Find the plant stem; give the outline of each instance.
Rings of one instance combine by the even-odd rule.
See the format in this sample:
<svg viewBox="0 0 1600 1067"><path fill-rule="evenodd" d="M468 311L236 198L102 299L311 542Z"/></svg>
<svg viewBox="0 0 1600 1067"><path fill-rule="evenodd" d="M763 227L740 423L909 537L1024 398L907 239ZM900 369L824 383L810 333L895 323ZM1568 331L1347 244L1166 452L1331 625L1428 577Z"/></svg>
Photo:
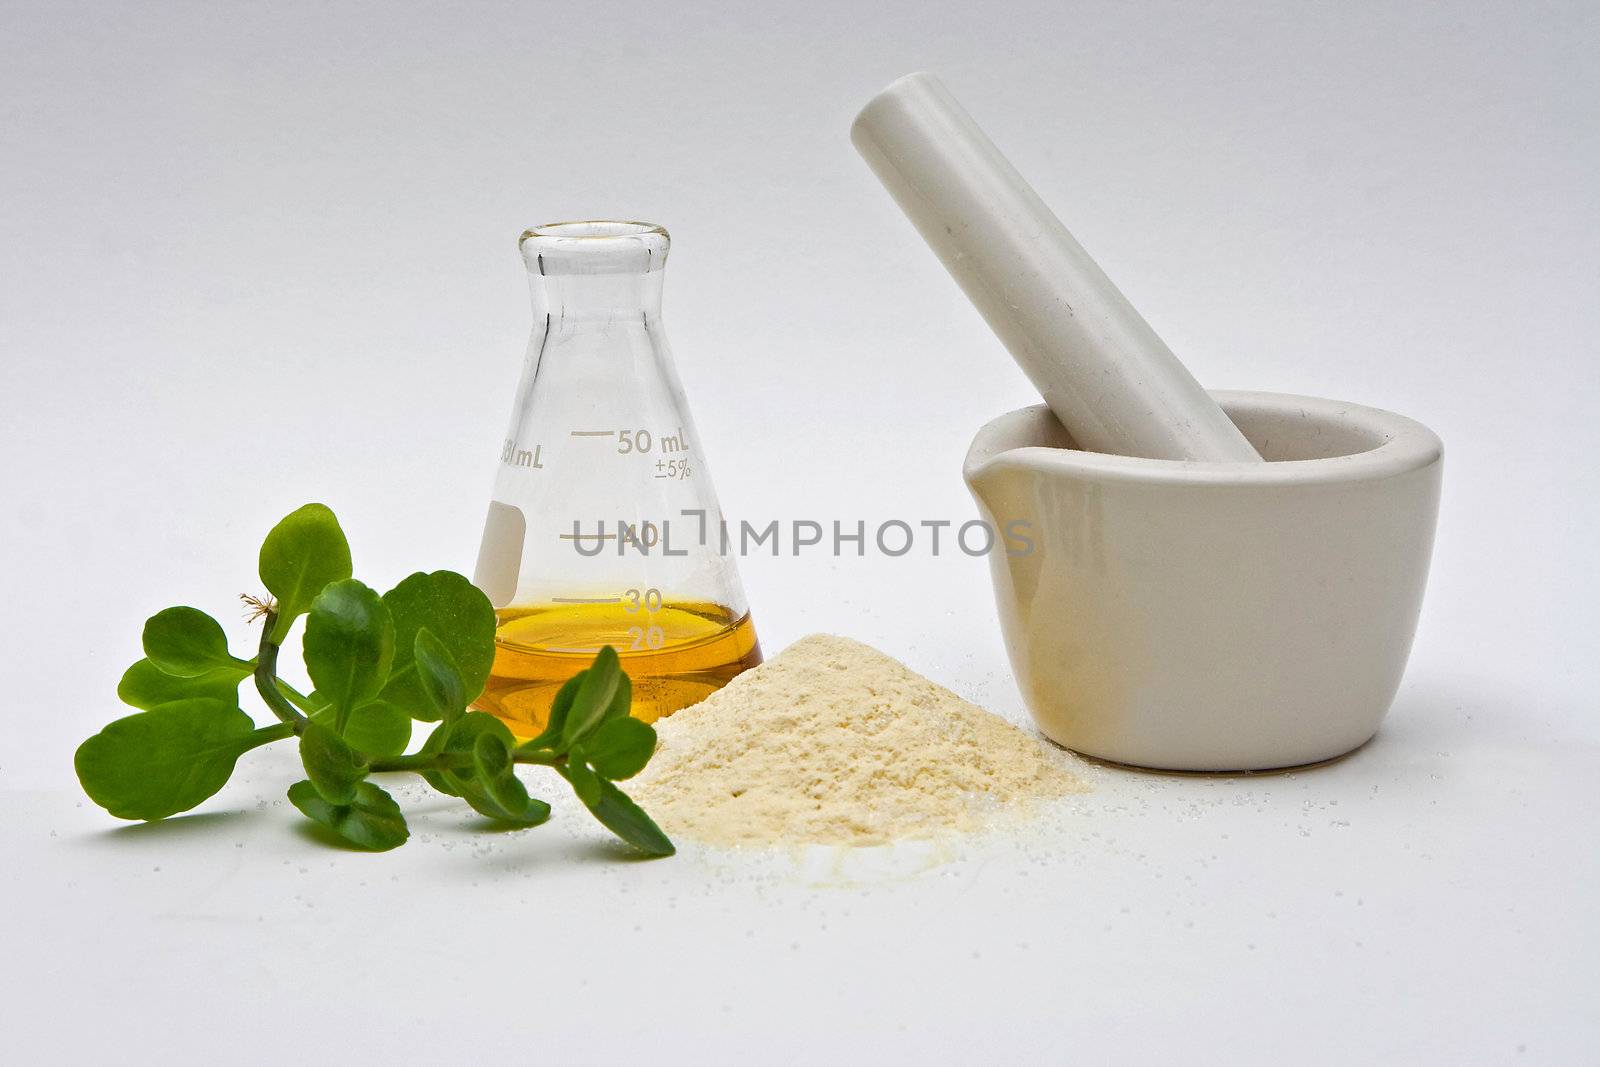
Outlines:
<svg viewBox="0 0 1600 1067"><path fill-rule="evenodd" d="M454 753L420 753L370 760L369 771L377 772L455 770L465 769L473 765L473 757L471 753L462 752Z"/></svg>
<svg viewBox="0 0 1600 1067"><path fill-rule="evenodd" d="M278 690L298 709L308 715L318 709L311 701L309 697L301 693L280 678L275 679Z"/></svg>
<svg viewBox="0 0 1600 1067"><path fill-rule="evenodd" d="M370 772L393 772L408 771L417 772L443 770L460 770L472 767L474 762L472 754L463 752L447 753L419 753L372 760L369 765ZM556 767L565 762L565 757L547 749L513 749L512 754L513 762L520 764L549 766Z"/></svg>
<svg viewBox="0 0 1600 1067"><path fill-rule="evenodd" d="M269 726L258 728L248 736L247 743L243 751L247 751L280 740L294 736L296 732L292 723L280 723Z"/></svg>
<svg viewBox="0 0 1600 1067"><path fill-rule="evenodd" d="M278 718L291 726L296 734L302 732L308 720L289 700L280 690L276 674L276 664L280 645L272 640L277 615L269 610L265 617L256 666L253 675L257 690L263 700Z"/></svg>

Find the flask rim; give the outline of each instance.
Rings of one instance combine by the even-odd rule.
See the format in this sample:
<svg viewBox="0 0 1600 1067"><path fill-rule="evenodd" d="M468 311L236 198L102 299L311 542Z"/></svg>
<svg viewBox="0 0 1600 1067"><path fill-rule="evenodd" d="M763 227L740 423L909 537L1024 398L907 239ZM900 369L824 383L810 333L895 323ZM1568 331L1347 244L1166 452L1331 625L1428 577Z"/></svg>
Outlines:
<svg viewBox="0 0 1600 1067"><path fill-rule="evenodd" d="M669 238L668 230L659 225L640 221L622 220L577 220L548 223L530 228L522 233L519 243L542 238L591 241L624 238L636 238L647 235Z"/></svg>
<svg viewBox="0 0 1600 1067"><path fill-rule="evenodd" d="M519 248L530 270L542 274L589 274L648 273L663 267L671 238L663 227L648 222L609 220L580 220L544 224L524 231L519 240Z"/></svg>

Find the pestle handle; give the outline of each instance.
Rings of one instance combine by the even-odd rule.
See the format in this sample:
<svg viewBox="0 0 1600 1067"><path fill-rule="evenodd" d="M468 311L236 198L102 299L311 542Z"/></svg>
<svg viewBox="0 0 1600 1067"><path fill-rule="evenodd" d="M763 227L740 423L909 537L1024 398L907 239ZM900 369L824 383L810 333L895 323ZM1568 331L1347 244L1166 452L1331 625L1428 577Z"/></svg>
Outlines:
<svg viewBox="0 0 1600 1067"><path fill-rule="evenodd" d="M1086 450L1147 458L1259 463L1257 452L937 78L925 72L900 78L870 101L852 124L852 142L1008 349L1079 446Z"/></svg>

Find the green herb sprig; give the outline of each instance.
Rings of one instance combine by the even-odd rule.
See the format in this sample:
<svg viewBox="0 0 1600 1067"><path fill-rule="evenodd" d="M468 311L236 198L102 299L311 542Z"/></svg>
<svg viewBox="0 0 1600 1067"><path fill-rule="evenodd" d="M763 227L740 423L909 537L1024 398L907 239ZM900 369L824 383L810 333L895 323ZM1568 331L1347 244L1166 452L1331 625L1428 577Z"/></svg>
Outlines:
<svg viewBox="0 0 1600 1067"><path fill-rule="evenodd" d="M221 790L244 752L295 737L307 778L288 787L288 798L299 811L350 846L380 852L404 844L410 833L398 803L369 776L389 772L411 772L498 824L529 827L548 820L550 805L530 795L514 769L519 764L549 767L566 781L592 814L617 836L650 856L671 855L675 847L655 823L614 784L642 771L656 748L654 728L630 716L631 684L610 645L556 693L545 730L521 744L497 717L468 709L488 679L494 653L495 614L487 598L461 575L448 571L413 574L382 596L353 578L349 544L332 511L311 503L283 518L261 546L259 573L273 600L247 597L264 625L254 659L233 656L220 623L193 607L171 607L148 619L142 635L145 657L128 669L118 687L119 698L140 711L111 723L77 748L74 767L87 796L117 818L154 821L189 810ZM301 649L314 689L305 695L278 677L277 662L284 640L299 617L306 617ZM259 727L240 706L238 685L247 678L278 722ZM407 754L413 720L438 723L417 751Z"/></svg>

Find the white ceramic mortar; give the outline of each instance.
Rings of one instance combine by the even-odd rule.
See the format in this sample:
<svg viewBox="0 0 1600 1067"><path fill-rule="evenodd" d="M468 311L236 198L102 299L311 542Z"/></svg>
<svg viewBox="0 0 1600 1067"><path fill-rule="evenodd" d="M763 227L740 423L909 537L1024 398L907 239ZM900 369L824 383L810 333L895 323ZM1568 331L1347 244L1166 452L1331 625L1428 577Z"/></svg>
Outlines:
<svg viewBox="0 0 1600 1067"><path fill-rule="evenodd" d="M965 460L964 477L986 516L1000 530L1022 522L1033 548L1002 540L990 560L1000 619L1014 674L1039 728L1052 740L1088 756L1154 768L1207 771L1269 769L1326 760L1357 748L1375 733L1397 690L1415 633L1432 548L1442 465L1442 443L1428 428L1394 413L1327 400L1269 393L1221 392L1211 394L1267 462L1221 463L1145 459L1080 451L1043 404L1005 414L980 429Z"/></svg>

